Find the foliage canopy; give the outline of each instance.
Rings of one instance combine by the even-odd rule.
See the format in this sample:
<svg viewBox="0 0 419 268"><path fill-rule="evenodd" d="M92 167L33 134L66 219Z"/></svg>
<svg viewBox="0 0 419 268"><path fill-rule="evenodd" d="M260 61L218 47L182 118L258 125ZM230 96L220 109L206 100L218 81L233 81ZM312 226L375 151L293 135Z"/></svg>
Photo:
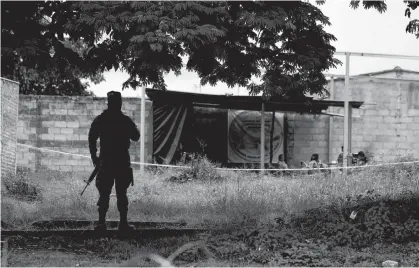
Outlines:
<svg viewBox="0 0 419 268"><path fill-rule="evenodd" d="M130 76L122 86L136 88L143 85L151 85L155 88L165 90L164 74L171 72L179 75L183 66L182 58L187 56L186 68L199 74L202 85L224 82L231 87L238 85L248 87L250 94L278 95L287 98L304 98L304 94L327 93L325 89L326 81L323 72L341 63L333 57L335 49L331 44L336 38L324 30L324 26L330 25L329 19L314 5L303 1L213 1L153 1L149 2L113 1L66 1L28 2L23 10L19 2L2 2L2 76L20 81L22 94L86 95L87 84L81 82L83 78L98 82L103 81L102 72L112 69L126 71ZM374 8L385 13L387 6L383 1L363 1L364 9ZM405 30L418 35L418 21L413 19ZM405 15L410 16L412 10L417 8L418 2L406 1L408 8ZM262 82L258 85L250 80L254 76L259 76ZM356 9L360 1L351 1L350 6ZM321 5L325 1L315 1Z"/></svg>

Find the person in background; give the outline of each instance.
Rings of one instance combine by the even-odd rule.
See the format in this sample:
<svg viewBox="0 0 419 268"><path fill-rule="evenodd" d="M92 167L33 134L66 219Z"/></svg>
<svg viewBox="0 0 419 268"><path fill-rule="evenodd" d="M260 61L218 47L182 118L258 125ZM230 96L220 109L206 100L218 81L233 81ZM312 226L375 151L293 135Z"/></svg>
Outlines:
<svg viewBox="0 0 419 268"><path fill-rule="evenodd" d="M363 151L359 151L357 155L357 165L366 165L367 161L367 157L366 157L364 152Z"/></svg>
<svg viewBox="0 0 419 268"><path fill-rule="evenodd" d="M313 154L311 157L310 161L309 161L308 165L310 169L318 168L320 167L319 156L318 154Z"/></svg>
<svg viewBox="0 0 419 268"><path fill-rule="evenodd" d="M281 169L288 169L288 165L285 162L283 153L282 155L281 153L278 157L278 168Z"/></svg>
<svg viewBox="0 0 419 268"><path fill-rule="evenodd" d="M275 163L269 164L269 168L272 169L288 169L288 165L285 162L283 154L280 154L278 157L278 163ZM285 171L277 170L275 170L271 172L273 173L271 174L276 175L284 175L285 173Z"/></svg>
<svg viewBox="0 0 419 268"><path fill-rule="evenodd" d="M319 155L317 154L313 154L311 157L310 161L308 165L308 169L327 168L328 166L329 165L322 163L323 162L319 159ZM322 170L322 172L328 172L328 170ZM309 174L311 174L313 173L309 171Z"/></svg>
<svg viewBox="0 0 419 268"><path fill-rule="evenodd" d="M341 149L342 151L339 155L337 161L339 165L343 165L343 154L344 146L342 146Z"/></svg>

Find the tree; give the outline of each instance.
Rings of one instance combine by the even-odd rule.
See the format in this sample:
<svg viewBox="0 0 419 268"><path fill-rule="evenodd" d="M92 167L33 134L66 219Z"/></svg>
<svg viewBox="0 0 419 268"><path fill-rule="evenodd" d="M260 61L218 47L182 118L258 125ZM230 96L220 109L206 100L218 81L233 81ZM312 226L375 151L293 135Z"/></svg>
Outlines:
<svg viewBox="0 0 419 268"><path fill-rule="evenodd" d="M23 92L30 89L45 94L83 94L85 87L80 78L96 78L96 82L102 80L101 73L112 68L125 70L130 75L123 88L152 84L154 88L165 90L164 74L172 71L179 75L182 67L182 56L188 56L187 69L198 73L202 85L224 82L229 86L246 86L251 94L263 93L267 97L274 95L286 98L305 98L304 94L327 93L325 86L327 82L322 72L341 63L332 56L336 49L329 43L336 38L324 31L323 27L331 23L317 7L303 1L273 1L173 2L169 1L149 2L71 2L48 1L44 2L26 2L24 11L18 2L2 2L2 76L20 80ZM375 8L382 13L386 10L386 4L380 1L363 1L364 8ZM408 1L407 15L418 6L416 2ZM252 76L261 76L262 84L256 84L251 82ZM412 32L417 31L417 21L413 20L408 28ZM357 8L360 1L351 1L351 7Z"/></svg>
<svg viewBox="0 0 419 268"><path fill-rule="evenodd" d="M363 1L363 7L366 9L374 8L375 9L381 13L383 13L387 10L387 6L385 2L386 1ZM414 34L418 39L419 37L419 20L417 19L412 19L408 24L406 27L406 32L409 33ZM405 16L409 18L410 20L412 10L417 10L415 9L419 7L419 1L417 0L403 0L403 1L407 6L406 10L405 11ZM359 0L353 0L351 1L350 2L350 7L354 9L358 9L360 2ZM324 4L327 0L316 0L316 3L320 5Z"/></svg>
<svg viewBox="0 0 419 268"><path fill-rule="evenodd" d="M172 71L179 75L182 65L181 56L188 55L187 69L198 73L202 85L224 82L231 87L236 85L247 86L251 94L263 93L268 97L272 95L304 98L304 93L325 93L326 80L322 72L341 63L332 57L336 49L329 43L335 40L334 36L324 31L323 26L329 24L328 18L316 7L308 3L296 1L284 2L280 1L264 2L245 1L241 2L230 1L218 2L178 2L163 1L159 2L78 2L74 4L80 12L79 16L70 19L66 26L66 31L72 39L77 40L81 38L91 47L85 58L91 70L123 69L129 73L130 77L123 85L135 88L141 85L152 84L154 88L166 89L163 74ZM261 76L262 83L258 85L251 82L252 76ZM107 35L101 43L95 44L103 32Z"/></svg>
<svg viewBox="0 0 419 268"><path fill-rule="evenodd" d="M416 38L419 38L419 20L417 19L412 19L406 27L406 32L413 34L415 34ZM405 11L405 16L407 16L410 20L412 10L417 10L415 9L419 7L419 1L405 1L407 0L403 1L407 4L407 7Z"/></svg>
<svg viewBox="0 0 419 268"><path fill-rule="evenodd" d="M364 1L363 4L364 8L368 9L370 8L374 8L378 10L381 14L387 10L387 6L385 2L383 1ZM411 19L406 27L406 32L409 33L414 34L418 39L419 37L419 20L417 19ZM412 1L408 0L404 0L404 2L407 6L406 10L405 11L405 16L409 18L410 20L412 10L414 10L419 7L419 1L416 0ZM359 1L351 1L350 6L355 9L359 7Z"/></svg>
<svg viewBox="0 0 419 268"><path fill-rule="evenodd" d="M102 74L97 72L86 73L77 66L82 65L82 55L87 48L81 41L74 42L64 37L63 33L51 19L66 19L59 14L69 10L72 5L63 3L53 2L30 1L25 3L24 9L21 2L1 2L2 16L2 44L1 51L2 63L1 76L11 79L16 80L20 83L20 94L72 95L92 95L86 90L88 83L81 81L88 78L97 83L103 80Z"/></svg>

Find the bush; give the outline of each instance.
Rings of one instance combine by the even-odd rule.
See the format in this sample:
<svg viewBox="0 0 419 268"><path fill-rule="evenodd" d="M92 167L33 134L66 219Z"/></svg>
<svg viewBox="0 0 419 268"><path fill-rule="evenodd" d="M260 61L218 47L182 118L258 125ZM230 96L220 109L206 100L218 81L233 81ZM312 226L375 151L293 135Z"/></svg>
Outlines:
<svg viewBox="0 0 419 268"><path fill-rule="evenodd" d="M419 198L418 194L405 192L398 198L391 198L374 193L374 191L368 191L353 198L349 197L342 199L340 203L333 206L307 211L303 217L293 219L293 225L302 228L303 232L315 238L328 238L340 246L349 245L356 247L366 247L378 242L384 242L401 243L409 241L419 236Z"/></svg>
<svg viewBox="0 0 419 268"><path fill-rule="evenodd" d="M177 182L184 183L190 181L197 181L195 180L204 181L216 181L224 179L219 173L217 169L217 165L209 160L204 156L196 154L191 154L189 160L186 165L187 168L183 169L179 175L169 177L169 181L173 182Z"/></svg>
<svg viewBox="0 0 419 268"><path fill-rule="evenodd" d="M6 194L8 194L14 197L19 200L24 201L31 201L29 202L37 201L42 199L42 195L41 191L38 186L30 182L27 177L27 173L17 173L17 176L10 175L5 178L4 182L4 186L6 190Z"/></svg>

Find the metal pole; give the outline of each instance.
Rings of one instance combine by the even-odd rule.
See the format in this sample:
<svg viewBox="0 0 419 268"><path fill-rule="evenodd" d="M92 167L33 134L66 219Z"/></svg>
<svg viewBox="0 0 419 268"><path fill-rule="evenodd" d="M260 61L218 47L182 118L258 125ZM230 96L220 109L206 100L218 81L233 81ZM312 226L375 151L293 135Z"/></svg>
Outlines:
<svg viewBox="0 0 419 268"><path fill-rule="evenodd" d="M141 122L140 129L140 161L141 163L145 163L145 153L144 155L145 149L145 88L144 85L141 89L141 114L140 118ZM144 171L144 164L140 164L140 171L143 175Z"/></svg>
<svg viewBox="0 0 419 268"><path fill-rule="evenodd" d="M262 102L261 113L260 123L261 125L261 129L260 134L261 132L260 143L260 157L261 173L264 174L264 165L265 147L265 116L264 118L265 112L265 106L264 102Z"/></svg>
<svg viewBox="0 0 419 268"><path fill-rule="evenodd" d="M3 91L3 78L1 78L0 83L0 181L3 182L1 173L2 175L3 153L2 149L3 139L3 109L2 105Z"/></svg>
<svg viewBox="0 0 419 268"><path fill-rule="evenodd" d="M353 110L352 105L349 105L348 110L348 151L350 155L352 152L352 126L353 114ZM350 165L352 165L352 162L350 162Z"/></svg>
<svg viewBox="0 0 419 268"><path fill-rule="evenodd" d="M332 141L333 131L333 118L331 115L329 118L329 137L328 141L329 145L329 163L332 161L333 157L332 151L333 151ZM334 86L335 88L334 82L334 78L332 75L330 83L330 99L332 99L333 100L335 96L334 91ZM333 113L333 110L332 111Z"/></svg>
<svg viewBox="0 0 419 268"><path fill-rule="evenodd" d="M348 140L349 138L349 67L350 53L347 53L346 56L345 76L344 97L344 142L343 163L343 167L347 167L348 163L349 147L348 149L349 144ZM345 175L346 173L346 168L345 170Z"/></svg>
<svg viewBox="0 0 419 268"><path fill-rule="evenodd" d="M389 58L406 59L413 60L419 60L419 56L404 55L388 54L367 53L351 52L335 52L335 55L344 55L359 56L372 57Z"/></svg>

